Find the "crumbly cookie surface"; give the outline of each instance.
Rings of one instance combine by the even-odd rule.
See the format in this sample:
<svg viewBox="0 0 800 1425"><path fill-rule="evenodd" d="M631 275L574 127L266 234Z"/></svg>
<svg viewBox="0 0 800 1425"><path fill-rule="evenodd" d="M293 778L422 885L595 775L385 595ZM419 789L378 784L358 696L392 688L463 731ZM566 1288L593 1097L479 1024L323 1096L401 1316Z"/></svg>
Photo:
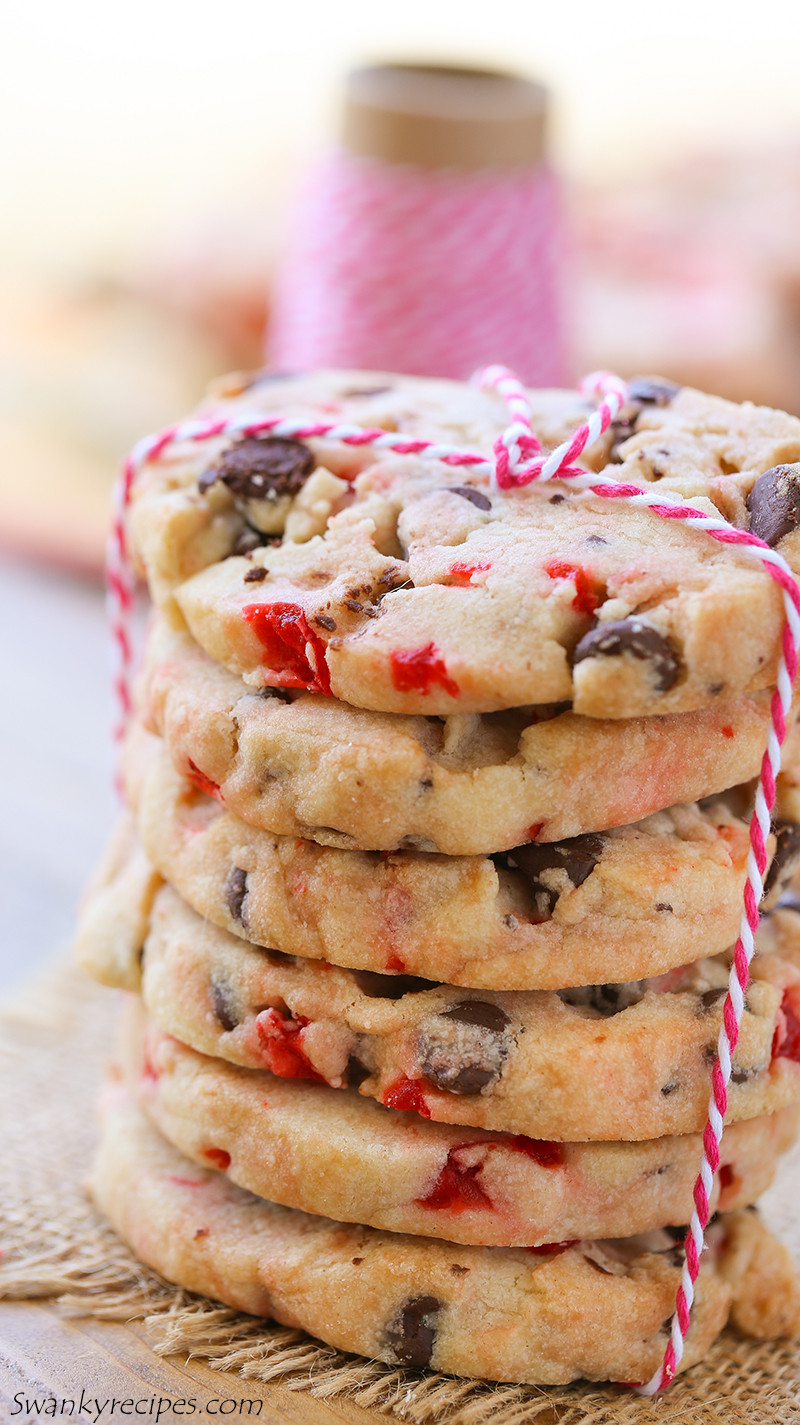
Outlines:
<svg viewBox="0 0 800 1425"><path fill-rule="evenodd" d="M535 844L493 857L458 858L411 851L390 854L346 851L264 832L238 818L176 771L159 741L142 733L128 757L128 787L140 836L150 862L201 916L257 945L357 969L406 973L453 984L502 989L555 988L656 975L690 960L693 954L712 955L734 943L741 914L741 893L749 840L744 811L749 799L745 790L658 813L633 826L558 843ZM765 905L776 903L800 856L800 827L780 818Z"/></svg>
<svg viewBox="0 0 800 1425"><path fill-rule="evenodd" d="M139 1257L171 1281L251 1313L305 1329L333 1346L391 1363L495 1380L553 1384L580 1378L631 1381L647 1379L661 1361L680 1274L680 1255L670 1234L580 1243L544 1257L523 1249L469 1247L353 1226L275 1206L236 1187L215 1171L200 1169L167 1144L114 1089L93 1174L94 1200ZM800 1325L800 1295L788 1256L751 1211L723 1215L709 1232L682 1369L700 1360L739 1303L756 1303L745 1328L765 1336L794 1333Z"/></svg>
<svg viewBox="0 0 800 1425"><path fill-rule="evenodd" d="M407 847L453 855L492 854L535 840L548 842L635 822L663 808L707 796L748 780L760 770L769 723L769 693L756 694L695 712L660 718L595 721L565 711L546 718L531 708L480 717L423 718L371 712L311 694L259 695L205 655L191 639L159 622L149 640L139 695L146 727L162 736L176 767L247 822L273 832L348 849L393 850ZM787 766L798 760L798 724L794 720L783 754Z"/></svg>
<svg viewBox="0 0 800 1425"><path fill-rule="evenodd" d="M219 1168L241 1187L283 1205L380 1228L483 1246L540 1246L548 1242L625 1235L686 1223L692 1211L692 1192L703 1145L698 1134L634 1143L557 1143L421 1121L416 1115L389 1110L350 1091L340 1094L317 1082L284 1079L196 1053L146 1020L138 1004L131 1004L119 1048L131 1094L166 1138L197 1164ZM760 1118L730 1126L723 1139L721 1169L713 1190L712 1208L726 1211L749 1205L772 1182L778 1157L797 1137L800 1103Z"/></svg>
<svg viewBox="0 0 800 1425"><path fill-rule="evenodd" d="M728 976L728 957L719 955L653 979L560 991L480 992L350 970L255 948L202 920L166 885L156 896L143 962L142 991L147 1009L162 1028L201 1052L288 1077L321 1079L336 1087L351 1085L388 1106L442 1121L556 1140L641 1139L699 1131L705 1122L709 1084ZM729 1122L772 1112L800 1096L800 952L794 959L766 955L756 958L729 1089Z"/></svg>
<svg viewBox="0 0 800 1425"><path fill-rule="evenodd" d="M499 491L480 472L362 446L247 436L171 448L140 471L134 491L131 524L134 547L156 600L186 623L207 652L256 686L297 687L381 711L447 715L567 701L582 715L617 718L685 711L767 687L774 681L783 614L779 589L751 557L683 524L560 485ZM731 403L666 383L636 383L621 419L586 456L594 469L610 464L620 480L669 493L763 536L800 568L800 420L769 409ZM487 455L509 419L501 398L469 386L381 374L332 373L252 384L214 398L204 408L213 417L270 413L354 423L463 444ZM574 432L591 408L570 392L531 392L534 425L547 451Z"/></svg>

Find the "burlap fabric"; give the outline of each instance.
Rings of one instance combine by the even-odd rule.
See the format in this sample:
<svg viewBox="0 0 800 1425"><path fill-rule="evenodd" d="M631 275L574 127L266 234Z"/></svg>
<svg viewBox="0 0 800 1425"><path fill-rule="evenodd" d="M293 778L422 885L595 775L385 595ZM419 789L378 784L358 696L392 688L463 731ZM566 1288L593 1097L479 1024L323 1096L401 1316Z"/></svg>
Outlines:
<svg viewBox="0 0 800 1425"><path fill-rule="evenodd" d="M345 1355L322 1346L300 1332L275 1327L178 1290L139 1264L105 1225L88 1200L84 1187L95 1131L92 1101L112 1044L116 999L65 966L50 973L0 1016L0 1071L4 1085L0 1166L0 1214L3 1254L0 1264L0 1294L9 1298L57 1297L66 1312L144 1322L152 1349L160 1353L190 1352L218 1371L236 1371L248 1378L275 1380L323 1399L345 1395L363 1407L419 1425L520 1425L665 1425L676 1420L702 1425L800 1425L800 1342L761 1346L726 1332L705 1363L678 1379L666 1396L649 1402L616 1387L576 1386L561 1388L502 1387L398 1370ZM763 1204L766 1218L800 1254L800 1214L797 1210L800 1151L795 1151Z"/></svg>

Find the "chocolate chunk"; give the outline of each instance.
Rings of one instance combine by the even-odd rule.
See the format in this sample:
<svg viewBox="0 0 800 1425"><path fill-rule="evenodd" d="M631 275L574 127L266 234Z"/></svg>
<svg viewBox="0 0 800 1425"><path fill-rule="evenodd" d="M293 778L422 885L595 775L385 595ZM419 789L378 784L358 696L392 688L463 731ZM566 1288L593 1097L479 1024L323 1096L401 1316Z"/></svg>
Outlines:
<svg viewBox="0 0 800 1425"><path fill-rule="evenodd" d="M387 1341L398 1362L404 1365L420 1369L430 1365L436 1341L436 1317L444 1304L434 1296L419 1296L407 1300L387 1329Z"/></svg>
<svg viewBox="0 0 800 1425"><path fill-rule="evenodd" d="M319 614L314 617L314 621L318 626L322 627L331 632L335 631L337 626L334 618L326 614Z"/></svg>
<svg viewBox="0 0 800 1425"><path fill-rule="evenodd" d="M461 497L470 502L479 509L484 511L488 511L492 508L490 499L479 489L469 486L461 487L448 487L450 493Z"/></svg>
<svg viewBox="0 0 800 1425"><path fill-rule="evenodd" d="M485 1029L497 1034L502 1033L510 1022L510 1017L498 1006L489 1002L473 999L457 1003L442 1012L442 1016L460 1023Z"/></svg>
<svg viewBox="0 0 800 1425"><path fill-rule="evenodd" d="M679 658L667 638L637 615L625 619L598 625L583 636L573 652L571 661L573 666L589 658L629 655L646 662L650 665L656 689L660 692L667 692L677 681L680 669Z"/></svg>
<svg viewBox="0 0 800 1425"><path fill-rule="evenodd" d="M203 474L198 482L201 492L207 489L220 479L235 495L247 500L275 500L280 497L297 494L315 467L316 462L312 451L302 442L281 437L267 436L263 437L246 437L233 445L220 456L215 465Z"/></svg>
<svg viewBox="0 0 800 1425"><path fill-rule="evenodd" d="M225 898L230 913L233 919L243 925L245 924L244 904L247 894L247 872L241 868L235 866L229 874L225 884Z"/></svg>
<svg viewBox="0 0 800 1425"><path fill-rule="evenodd" d="M236 556L245 556L251 553L256 549L275 542L249 525L245 525L237 537L230 553Z"/></svg>
<svg viewBox="0 0 800 1425"><path fill-rule="evenodd" d="M215 1016L225 1031L233 1031L240 1021L234 1006L230 988L224 980L215 976L210 980L210 989L211 999Z"/></svg>
<svg viewBox="0 0 800 1425"><path fill-rule="evenodd" d="M584 1007L594 1009L604 1017L610 1017L640 1002L645 994L645 981L632 981L592 986L583 986L561 990L557 992L563 1003L577 1008Z"/></svg>
<svg viewBox="0 0 800 1425"><path fill-rule="evenodd" d="M562 869L573 888L579 888L595 868L603 850L604 838L600 834L588 833L559 842L547 843L531 842L492 857L496 865L519 871L533 892L537 909L544 919L552 915L562 890L546 884L542 879L543 872Z"/></svg>
<svg viewBox="0 0 800 1425"><path fill-rule="evenodd" d="M357 1088L371 1075L371 1070L354 1054L348 1058L344 1077L348 1087Z"/></svg>
<svg viewBox="0 0 800 1425"><path fill-rule="evenodd" d="M511 1021L508 1015L496 1005L482 1000L468 1000L453 1005L430 1019L420 1032L417 1048L421 1073L426 1080L440 1090L467 1096L478 1094L500 1076L509 1051L509 1038L506 1032Z"/></svg>
<svg viewBox="0 0 800 1425"><path fill-rule="evenodd" d="M268 570L263 566L255 566L247 571L244 576L244 583L259 583L266 579L268 575Z"/></svg>
<svg viewBox="0 0 800 1425"><path fill-rule="evenodd" d="M658 381L638 378L631 381L628 388L630 400L640 405L652 405L664 407L670 404L681 388L677 384L667 381Z"/></svg>
<svg viewBox="0 0 800 1425"><path fill-rule="evenodd" d="M800 463L775 466L757 478L746 501L750 517L750 533L761 539L772 548L800 524Z"/></svg>
<svg viewBox="0 0 800 1425"><path fill-rule="evenodd" d="M727 990L724 986L720 988L711 989L704 992L699 995L696 1010L697 1014L701 1016L707 1014L717 1006L725 997Z"/></svg>
<svg viewBox="0 0 800 1425"><path fill-rule="evenodd" d="M765 900L775 890L781 891L792 878L800 860L800 825L790 821L774 820L772 828L777 843L775 853L764 883L764 896Z"/></svg>
<svg viewBox="0 0 800 1425"><path fill-rule="evenodd" d="M391 1000L397 1000L406 994L425 991L436 987L436 983L423 978L400 974L392 975L366 970L352 970L352 976L362 993L372 998L385 998Z"/></svg>

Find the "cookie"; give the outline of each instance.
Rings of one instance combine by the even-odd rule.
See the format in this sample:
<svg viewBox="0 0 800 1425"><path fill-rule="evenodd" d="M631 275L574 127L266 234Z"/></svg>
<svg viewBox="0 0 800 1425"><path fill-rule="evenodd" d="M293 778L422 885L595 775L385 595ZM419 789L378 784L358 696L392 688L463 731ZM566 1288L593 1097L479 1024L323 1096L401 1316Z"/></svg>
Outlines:
<svg viewBox="0 0 800 1425"><path fill-rule="evenodd" d="M609 502L562 484L499 491L482 470L315 438L304 441L264 433L171 447L139 473L133 492L132 541L156 600L181 614L195 638L213 657L256 686L299 688L383 712L447 715L567 701L583 716L618 718L684 712L770 686L776 675L783 616L782 594L757 561L741 550L637 506ZM800 567L800 419L661 383L632 383L630 405L600 443L583 453L594 469L610 463L620 481L667 492L762 536ZM455 383L339 372L255 384L206 404L213 419L273 413L353 424L367 418L373 427L464 444L490 457L494 441L509 424L508 410L498 395ZM584 422L590 408L568 392L533 392L533 425L547 452Z"/></svg>
<svg viewBox="0 0 800 1425"><path fill-rule="evenodd" d="M632 826L559 843L534 844L492 857L449 857L412 850L385 854L341 850L290 837L279 837L249 826L176 772L159 741L142 732L139 746L128 750L128 789L136 808L139 833L150 861L202 917L256 944L357 969L386 973L394 970L455 984L501 989L555 988L656 975L688 961L694 953L714 954L736 941L749 837L741 810L749 798L740 794L672 808ZM776 901L800 854L800 827L792 842L788 831L796 824L783 821L768 905Z"/></svg>
<svg viewBox="0 0 800 1425"><path fill-rule="evenodd" d="M166 885L155 897L143 964L142 994L149 1012L163 1029L203 1053L289 1077L318 1079L340 1088L354 1083L362 1094L435 1120L563 1141L648 1138L699 1131L705 1122L714 1050L720 1028L729 961L723 954L653 979L559 991L481 992L346 969L259 949L203 921ZM729 1092L729 1122L769 1113L800 1097L800 951L795 960L760 955L755 962Z"/></svg>
<svg viewBox="0 0 800 1425"><path fill-rule="evenodd" d="M102 984L124 989L135 989L139 986L144 943L149 930L153 899L163 880L142 850L131 817L125 816L120 820L111 837L105 854L83 897L73 947L75 958L86 972Z"/></svg>
<svg viewBox="0 0 800 1425"><path fill-rule="evenodd" d="M95 1202L135 1253L168 1280L247 1312L305 1330L337 1348L398 1365L495 1380L553 1384L579 1379L647 1380L662 1358L680 1276L681 1254L671 1233L566 1244L547 1256L520 1249L463 1246L343 1224L269 1203L231 1184L222 1174L197 1167L171 1147L132 1107L117 1087L106 1098L104 1128L91 1182ZM701 1359L729 1317L763 1338L794 1334L800 1326L800 1294L789 1256L751 1210L721 1216L709 1232L681 1370Z"/></svg>
<svg viewBox="0 0 800 1425"><path fill-rule="evenodd" d="M658 810L719 792L758 775L769 728L769 694L759 694L695 713L622 722L589 720L564 711L544 721L529 708L483 717L426 718L372 713L309 694L257 694L201 652L189 637L170 631L162 621L155 627L147 648L140 694L145 724L164 738L176 767L243 820L269 831L348 849L385 850L412 848L452 855L492 854L536 840L550 842L635 822ZM800 759L798 725L794 722L784 754L787 766Z"/></svg>
<svg viewBox="0 0 800 1425"><path fill-rule="evenodd" d="M135 1002L124 1029L121 1053L131 1093L164 1136L195 1163L221 1169L240 1186L282 1205L383 1229L484 1246L536 1246L555 1241L625 1235L685 1223L692 1212L692 1192L703 1146L698 1134L639 1143L557 1143L472 1130L467 1136L457 1129L383 1107L350 1091L338 1093L321 1083L286 1080L198 1054L146 1021ZM772 1183L778 1156L795 1140L800 1122L800 1103L773 1115L730 1126L723 1138L721 1171L714 1186L712 1205L726 1211L748 1205Z"/></svg>

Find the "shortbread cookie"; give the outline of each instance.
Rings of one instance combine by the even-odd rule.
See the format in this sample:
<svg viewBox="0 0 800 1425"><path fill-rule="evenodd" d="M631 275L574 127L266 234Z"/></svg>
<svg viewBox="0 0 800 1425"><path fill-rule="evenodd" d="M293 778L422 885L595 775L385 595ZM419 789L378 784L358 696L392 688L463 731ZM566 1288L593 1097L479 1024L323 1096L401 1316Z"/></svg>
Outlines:
<svg viewBox="0 0 800 1425"><path fill-rule="evenodd" d="M433 1119L556 1140L641 1139L698 1131L705 1123L710 1077L728 976L728 957L718 956L650 980L550 992L476 992L340 968L256 948L203 921L167 886L156 897L144 956L142 991L148 1010L163 1029L199 1051L283 1076L324 1080L337 1088L356 1083L362 1094ZM800 966L788 959L760 955L755 962L729 1089L729 1122L769 1113L800 1098Z"/></svg>
<svg viewBox="0 0 800 1425"><path fill-rule="evenodd" d="M685 1223L692 1212L692 1192L703 1149L700 1134L636 1143L558 1143L473 1130L468 1133L383 1107L352 1092L337 1093L323 1084L285 1080L200 1055L146 1021L135 1003L123 1034L122 1057L131 1090L155 1125L180 1151L203 1166L221 1168L236 1184L282 1205L379 1228L486 1246L540 1246L546 1242L624 1235ZM726 1211L748 1205L771 1184L779 1155L795 1140L800 1122L800 1103L750 1122L731 1125L722 1139L722 1166L713 1190L712 1205Z"/></svg>
<svg viewBox="0 0 800 1425"><path fill-rule="evenodd" d="M691 714L619 722L590 720L565 712L536 722L530 708L483 717L415 718L356 710L339 701L302 694L259 695L202 653L189 637L171 632L158 623L148 644L141 694L147 727L163 736L176 767L245 820L268 831L350 849L392 850L409 847L452 855L493 853L536 840L548 842L635 822L657 810L719 792L756 776L760 768L769 726L769 695L765 693ZM795 722L783 755L787 765L798 759L800 736Z"/></svg>
<svg viewBox="0 0 800 1425"><path fill-rule="evenodd" d="M124 989L137 989L140 983L142 951L149 928L153 899L163 880L144 854L131 818L127 816L120 820L110 840L105 854L83 897L73 949L77 962L96 980L103 984Z"/></svg>
<svg viewBox="0 0 800 1425"><path fill-rule="evenodd" d="M137 826L149 859L200 915L256 944L341 965L380 972L397 970L453 984L502 989L552 988L645 977L729 947L738 933L749 835L741 812L751 799L743 792L669 809L632 826L561 842L529 845L494 857L449 857L410 850L386 854L341 850L262 831L241 820L176 772L162 745L142 732L139 749L130 748L128 788L137 810ZM780 820L767 905L775 903L800 858L800 826Z"/></svg>
<svg viewBox="0 0 800 1425"><path fill-rule="evenodd" d="M775 679L783 615L781 591L752 557L678 521L664 521L647 508L602 500L565 484L498 491L482 471L359 446L245 434L169 448L141 470L133 490L132 541L157 600L179 608L194 636L212 656L256 686L301 688L381 711L450 715L569 700L581 715L618 718L686 711L769 686ZM633 382L630 403L613 430L584 456L596 469L611 460L620 481L658 489L759 534L800 567L800 432L800 419L764 408L735 404L667 383ZM458 441L487 455L511 417L499 396L456 383L341 372L252 385L242 393L219 395L204 408L216 418L272 412L370 425L439 441ZM547 451L576 430L591 408L569 392L533 392L533 425Z"/></svg>
<svg viewBox="0 0 800 1425"><path fill-rule="evenodd" d="M648 1379L663 1357L683 1257L671 1233L569 1244L543 1255L520 1249L462 1246L343 1224L273 1205L233 1185L222 1174L197 1167L164 1141L115 1087L107 1095L104 1130L92 1180L95 1201L136 1255L170 1281L240 1309L304 1329L334 1346L393 1364L497 1380L553 1384L581 1378L633 1381ZM800 1325L800 1292L789 1257L751 1210L721 1216L709 1231L681 1370L701 1359L729 1317L763 1338L795 1333Z"/></svg>

